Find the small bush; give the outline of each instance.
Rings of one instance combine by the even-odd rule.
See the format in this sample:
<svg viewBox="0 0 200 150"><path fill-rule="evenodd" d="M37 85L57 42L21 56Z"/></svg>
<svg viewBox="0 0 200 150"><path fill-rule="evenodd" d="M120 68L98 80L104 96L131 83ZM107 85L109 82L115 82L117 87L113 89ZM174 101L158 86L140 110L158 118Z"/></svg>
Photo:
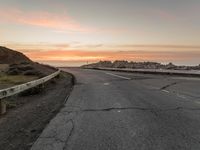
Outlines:
<svg viewBox="0 0 200 150"><path fill-rule="evenodd" d="M26 65L30 64L30 62L22 62L19 64Z"/></svg>
<svg viewBox="0 0 200 150"><path fill-rule="evenodd" d="M30 76L34 75L32 76L37 76L41 74L41 73L35 70L28 70L24 72L23 75L27 75L29 76L32 75Z"/></svg>
<svg viewBox="0 0 200 150"><path fill-rule="evenodd" d="M22 66L18 67L19 70L24 71L33 70L34 68L32 66L28 65L26 66Z"/></svg>
<svg viewBox="0 0 200 150"><path fill-rule="evenodd" d="M15 64L10 64L9 66L11 67L15 67L19 64L13 63Z"/></svg>
<svg viewBox="0 0 200 150"><path fill-rule="evenodd" d="M10 71L10 68L7 72L8 75L17 75L22 74L20 73L22 72L17 69L11 69Z"/></svg>

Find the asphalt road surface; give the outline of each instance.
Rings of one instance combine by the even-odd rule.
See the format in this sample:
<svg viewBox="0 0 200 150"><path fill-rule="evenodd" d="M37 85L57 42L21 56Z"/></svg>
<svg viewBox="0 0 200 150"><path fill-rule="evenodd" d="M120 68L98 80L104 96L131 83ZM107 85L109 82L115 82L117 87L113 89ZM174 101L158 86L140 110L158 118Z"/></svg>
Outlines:
<svg viewBox="0 0 200 150"><path fill-rule="evenodd" d="M56 127L56 136L61 138L53 141L46 142L46 148L41 147L41 139L35 145L35 149L47 149L82 150L200 150L200 78L195 78L161 75L153 75L115 72L92 70L73 68L63 69L75 75L77 81L71 94L67 101L65 106L51 124ZM47 135L54 130L52 125L42 134ZM52 145L48 147L48 142Z"/></svg>

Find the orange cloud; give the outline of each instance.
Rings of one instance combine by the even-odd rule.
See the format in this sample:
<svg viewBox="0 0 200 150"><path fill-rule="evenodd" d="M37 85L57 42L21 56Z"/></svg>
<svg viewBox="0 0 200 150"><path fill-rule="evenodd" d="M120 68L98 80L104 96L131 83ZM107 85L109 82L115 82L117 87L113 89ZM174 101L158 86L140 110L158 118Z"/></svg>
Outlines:
<svg viewBox="0 0 200 150"><path fill-rule="evenodd" d="M187 49L196 49L200 50L200 46L198 45L145 45L147 44L143 45L138 45L128 44L130 45L126 44L128 45L115 45L117 46L124 47L139 48L169 48L167 49L172 48Z"/></svg>
<svg viewBox="0 0 200 150"><path fill-rule="evenodd" d="M2 44L6 47L8 47L14 49L20 50L22 52L26 52L35 51L39 52L49 50L47 51L53 50L57 50L57 49L61 50L65 50L71 48L71 44L74 44L72 43L49 43L45 42L35 43L20 43L10 42L12 43L8 43Z"/></svg>
<svg viewBox="0 0 200 150"><path fill-rule="evenodd" d="M83 51L79 50L63 51L58 50L56 51L51 51L31 52L26 52L25 54L35 61L81 61L81 62L85 61L96 62L102 60L112 60L110 61L118 60L139 61L148 61L169 62L185 62L194 61L198 62L198 61L200 57L200 52L195 51L193 52L189 51L185 52L170 52L166 51L162 52L152 51L113 51Z"/></svg>
<svg viewBox="0 0 200 150"><path fill-rule="evenodd" d="M65 13L61 14L52 13L43 11L33 12L26 12L19 9L14 8L10 9L9 8L5 9L0 9L0 13L1 21L5 21L14 23L23 24L34 26L37 26L59 30L75 31L82 32L90 32L94 31L94 29L87 27L83 26L77 22L72 18Z"/></svg>
<svg viewBox="0 0 200 150"><path fill-rule="evenodd" d="M154 51L159 52L163 52L167 51L170 52L174 52L176 51L180 53L182 52L195 51L200 51L200 45L159 45L135 44L105 44L101 43L93 44L87 44L79 42L53 43L44 42L34 43L17 43L12 42L8 43L5 43L3 44L4 46L19 50L23 52L32 51L42 51L65 50L79 50L86 51L84 50L91 51L97 50L96 51L100 50L119 51L147 51L152 52Z"/></svg>

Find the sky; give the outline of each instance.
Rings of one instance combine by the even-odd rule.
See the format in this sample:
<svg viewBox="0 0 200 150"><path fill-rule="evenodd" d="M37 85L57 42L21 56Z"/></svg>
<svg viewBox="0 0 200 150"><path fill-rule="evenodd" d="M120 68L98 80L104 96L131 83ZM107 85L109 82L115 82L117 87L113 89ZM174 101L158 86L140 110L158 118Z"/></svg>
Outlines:
<svg viewBox="0 0 200 150"><path fill-rule="evenodd" d="M200 64L200 0L0 0L0 45L22 52L35 61L58 66L78 66L83 64L95 62L103 60L154 61L165 63L172 62L181 65L195 65Z"/></svg>

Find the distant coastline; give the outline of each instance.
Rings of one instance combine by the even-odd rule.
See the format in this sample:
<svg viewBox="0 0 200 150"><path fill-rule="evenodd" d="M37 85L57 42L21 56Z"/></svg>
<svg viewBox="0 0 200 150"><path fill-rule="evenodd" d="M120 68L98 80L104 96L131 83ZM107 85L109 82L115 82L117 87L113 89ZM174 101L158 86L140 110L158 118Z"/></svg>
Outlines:
<svg viewBox="0 0 200 150"><path fill-rule="evenodd" d="M86 65L81 66L84 68L92 67L91 68L101 67L110 68L124 68L141 69L162 69L179 70L200 70L200 64L195 66L176 65L172 63L164 64L156 62L139 62L127 61L121 60L117 60L113 62L109 61L99 61L99 62Z"/></svg>

